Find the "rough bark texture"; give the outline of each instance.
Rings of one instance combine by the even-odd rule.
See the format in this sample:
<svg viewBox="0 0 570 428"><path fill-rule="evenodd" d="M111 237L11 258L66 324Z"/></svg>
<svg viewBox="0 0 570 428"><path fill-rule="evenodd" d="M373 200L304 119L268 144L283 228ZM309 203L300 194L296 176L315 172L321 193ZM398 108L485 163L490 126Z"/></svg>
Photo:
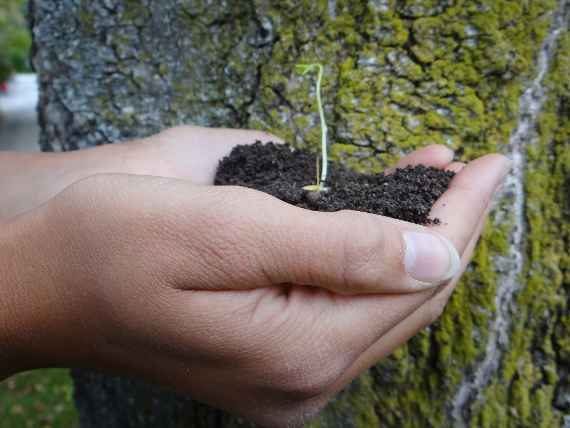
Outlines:
<svg viewBox="0 0 570 428"><path fill-rule="evenodd" d="M311 81L294 74L295 63L319 61L326 65L324 96L335 156L358 170L379 170L402 152L434 142L446 144L458 151L465 160L490 151L502 151L514 159L514 169L470 268L441 319L347 388L311 427L442 427L446 426L499 427L570 427L570 317L568 310L570 287L570 36L566 30L570 13L565 0L298 0L159 0L33 0L31 5L35 45L34 64L41 78L41 142L44 150L70 150L148 134L179 123L260 128L275 133L299 146L319 144L319 137ZM249 426L247 422L138 382L83 371L75 373L77 401L84 427L106 427Z"/></svg>

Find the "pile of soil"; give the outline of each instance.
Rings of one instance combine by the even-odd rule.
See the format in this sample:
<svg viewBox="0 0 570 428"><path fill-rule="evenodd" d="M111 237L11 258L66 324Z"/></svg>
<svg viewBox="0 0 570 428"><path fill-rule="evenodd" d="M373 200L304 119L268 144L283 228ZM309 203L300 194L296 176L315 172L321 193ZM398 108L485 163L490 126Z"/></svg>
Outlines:
<svg viewBox="0 0 570 428"><path fill-rule="evenodd" d="M396 170L390 174L361 174L350 170L338 162L329 162L328 192L307 192L303 187L315 183L316 175L316 155L305 150L294 149L288 145L255 142L255 144L236 146L229 155L220 161L215 181L215 185L238 185L263 191L295 206L318 211L334 211L349 209L387 216L422 225L439 223L439 219L429 219L430 208L447 189L455 173L421 165Z"/></svg>

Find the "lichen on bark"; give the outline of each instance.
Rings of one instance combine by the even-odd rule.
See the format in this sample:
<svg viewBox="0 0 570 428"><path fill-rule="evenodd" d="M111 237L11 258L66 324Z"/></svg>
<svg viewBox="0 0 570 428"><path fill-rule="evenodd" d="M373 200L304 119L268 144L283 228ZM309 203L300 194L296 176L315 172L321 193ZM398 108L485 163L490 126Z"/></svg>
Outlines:
<svg viewBox="0 0 570 428"><path fill-rule="evenodd" d="M363 172L380 170L404 152L432 143L447 144L465 161L490 151L508 151L509 139L519 120L519 100L535 74L540 45L551 30L553 13L564 0L350 0L141 1L32 0L35 60L41 83L42 146L46 150L71 150L150 134L165 127L183 123L216 126L251 127L270 131L301 147L318 148L320 136L311 83L294 73L296 63L320 62L327 65L323 97L330 130L332 156ZM462 418L472 426L501 427L564 426L570 426L570 349L568 303L570 283L570 149L570 37L562 34L545 82L548 96L537 125L536 138L525 149L525 265L512 303L509 347L502 352L493 378L461 407ZM500 256L509 252L515 219L509 214L510 196L506 194L485 231L471 265L441 319L345 389L310 426L446 427L456 425L451 406L460 383L471 377L484 355L496 309L494 300L501 271ZM78 402L85 427L94 426L103 414L110 426L248 426L247 422L133 381L78 371L76 378Z"/></svg>

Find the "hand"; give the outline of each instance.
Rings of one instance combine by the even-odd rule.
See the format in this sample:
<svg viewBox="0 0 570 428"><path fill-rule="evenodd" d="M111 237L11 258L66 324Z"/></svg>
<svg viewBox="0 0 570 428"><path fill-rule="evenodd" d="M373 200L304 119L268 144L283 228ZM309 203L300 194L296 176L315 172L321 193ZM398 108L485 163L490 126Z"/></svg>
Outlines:
<svg viewBox="0 0 570 428"><path fill-rule="evenodd" d="M33 299L36 328L19 329L1 343L12 343L21 354L13 359L23 361L33 348L34 365L80 365L139 375L190 394L198 399L240 414L259 423L274 426L300 424L315 413L348 382L438 316L456 280L439 289L435 273L428 283L414 279L405 268L403 232L435 233L426 228L378 216L356 212L318 213L295 208L258 192L242 188L199 186L175 179L121 175L99 175L77 183L42 207L19 220L12 228L12 235L26 235L25 245L13 250L10 260L25 251L43 279L45 298ZM462 169L431 214L444 219L432 241L447 237L463 256L463 268L476 239L487 206L506 168L505 159L494 154L474 161ZM450 152L433 146L411 155L403 163L421 162L441 167L460 168L460 164L450 164ZM442 247L439 276L447 274L454 256ZM38 281L22 280L16 283L36 285Z"/></svg>
<svg viewBox="0 0 570 428"><path fill-rule="evenodd" d="M252 143L258 140L280 142L278 138L259 131L205 128L186 126L180 126L151 137L119 144L105 145L78 151L59 153L34 153L0 152L0 192L2 199L0 206L0 222L9 220L41 205L75 182L95 174L113 173L160 176L190 180L196 184L212 184L218 161L230 152L234 145Z"/></svg>

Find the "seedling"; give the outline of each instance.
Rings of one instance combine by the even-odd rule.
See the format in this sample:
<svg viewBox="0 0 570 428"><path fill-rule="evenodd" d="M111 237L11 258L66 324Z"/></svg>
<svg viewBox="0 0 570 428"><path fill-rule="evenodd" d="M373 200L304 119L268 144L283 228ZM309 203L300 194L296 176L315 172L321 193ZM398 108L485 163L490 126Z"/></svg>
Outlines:
<svg viewBox="0 0 570 428"><path fill-rule="evenodd" d="M295 66L297 70L302 76L314 70L318 70L318 73L316 87L316 94L321 126L321 169L319 174L319 163L317 157L317 169L316 184L304 186L303 189L313 192L327 191L326 185L328 170L328 152L327 129L321 95L321 85L323 74L323 65L316 63L311 64L299 64Z"/></svg>

